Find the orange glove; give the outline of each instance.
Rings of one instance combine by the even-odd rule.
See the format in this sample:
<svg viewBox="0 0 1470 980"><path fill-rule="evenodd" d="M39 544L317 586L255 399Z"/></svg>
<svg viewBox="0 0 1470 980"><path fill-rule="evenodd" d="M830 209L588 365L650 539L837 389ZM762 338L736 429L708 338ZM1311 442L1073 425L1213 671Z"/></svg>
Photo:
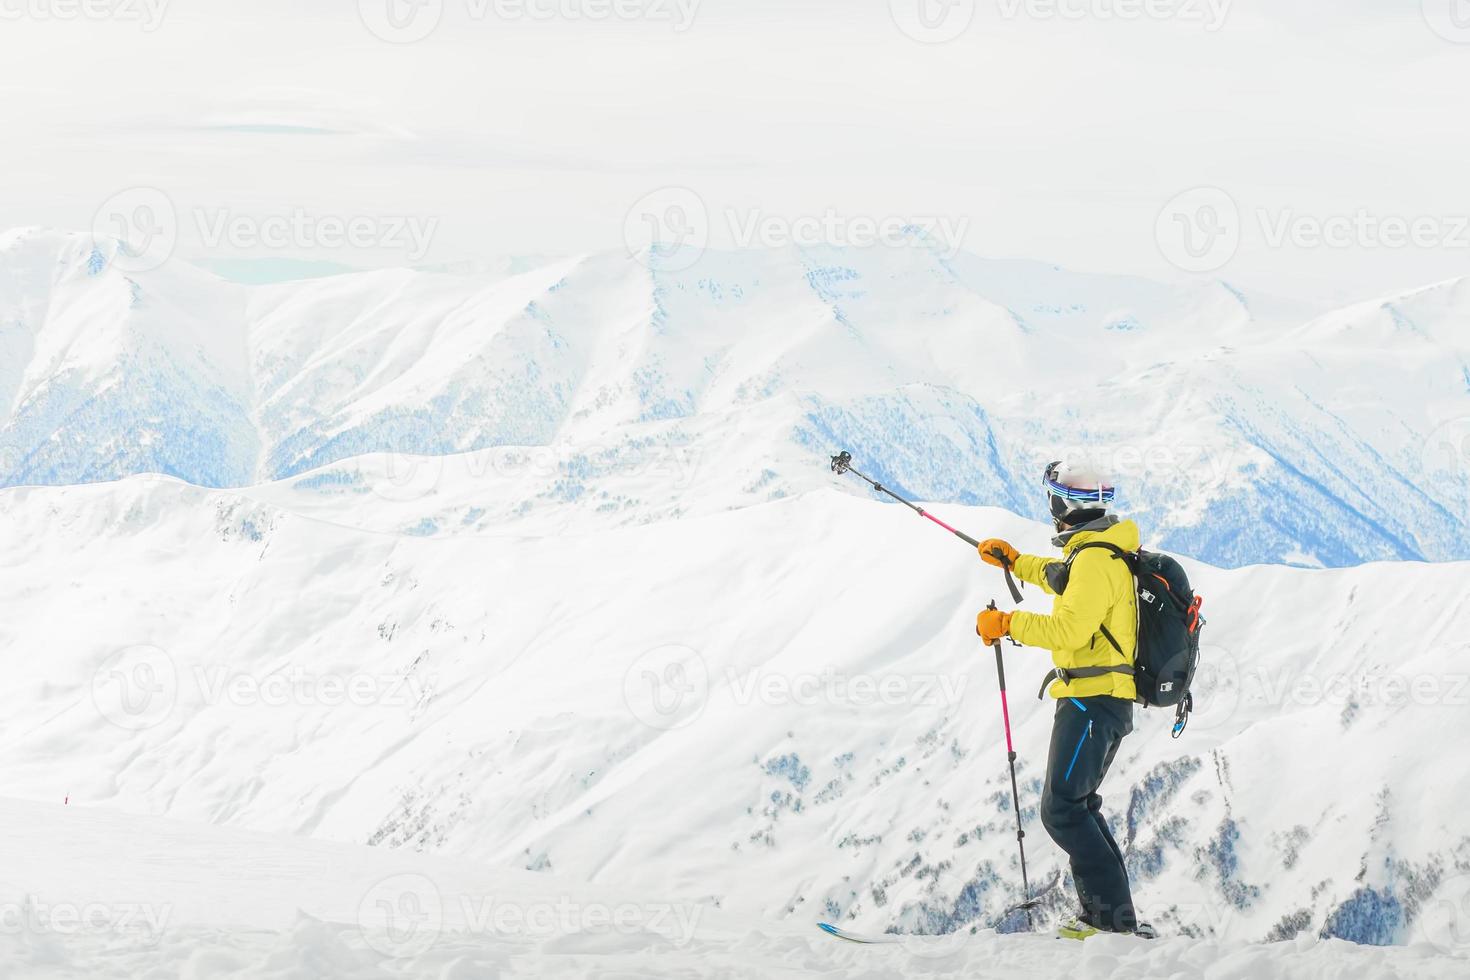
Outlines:
<svg viewBox="0 0 1470 980"><path fill-rule="evenodd" d="M1013 567L1021 555L1014 547L1004 540L992 538L981 542L978 549L981 557L985 562L998 567L1005 567L1002 561L992 552L999 550L1005 557L1006 561Z"/></svg>
<svg viewBox="0 0 1470 980"><path fill-rule="evenodd" d="M980 612L977 618L977 626L976 631L986 645L993 645L1009 634L1012 614L994 609L987 609Z"/></svg>

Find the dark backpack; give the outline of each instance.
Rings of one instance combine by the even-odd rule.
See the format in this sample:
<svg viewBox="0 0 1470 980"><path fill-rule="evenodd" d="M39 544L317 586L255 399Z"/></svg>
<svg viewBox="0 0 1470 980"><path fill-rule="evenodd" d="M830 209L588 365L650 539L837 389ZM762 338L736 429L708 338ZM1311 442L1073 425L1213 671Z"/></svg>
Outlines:
<svg viewBox="0 0 1470 980"><path fill-rule="evenodd" d="M1079 552L1096 547L1110 551L1115 559L1125 561L1135 580L1137 600L1137 648L1132 668L1079 668L1069 671L1072 677L1088 676L1096 672L1120 672L1133 674L1139 704L1157 707L1176 706L1173 738L1182 735L1194 703L1190 689L1200 657L1200 632L1205 622L1199 613L1204 599L1194 593L1184 570L1171 556L1143 550L1129 552L1108 542L1089 542L1078 546L1066 559L1067 573ZM1121 654L1125 651L1104 624L1099 631ZM1057 577L1065 585L1067 574Z"/></svg>

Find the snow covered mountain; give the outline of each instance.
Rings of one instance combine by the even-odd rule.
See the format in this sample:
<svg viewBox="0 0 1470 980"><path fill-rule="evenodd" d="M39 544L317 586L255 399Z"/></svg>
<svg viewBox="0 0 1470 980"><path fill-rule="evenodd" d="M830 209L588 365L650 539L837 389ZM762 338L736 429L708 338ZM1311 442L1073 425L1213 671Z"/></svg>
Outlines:
<svg viewBox="0 0 1470 980"><path fill-rule="evenodd" d="M117 263L115 242L22 229L0 237L0 485L62 485L162 472L208 488L278 482L264 495L284 508L376 530L437 535L613 528L758 504L824 486L823 456L848 447L875 477L925 499L999 506L1040 518L1032 473L1066 450L1087 449L1120 475L1128 505L1155 531L1155 543L1229 568L1258 561L1343 566L1379 559L1470 559L1470 352L1470 283L1460 280L1320 316L1216 282L1177 288L1134 279L1080 275L1033 263L945 257L937 248L806 249L706 254L691 266L656 255L599 254L561 261L508 278L390 271L263 287L236 286L179 263L132 275Z"/></svg>
<svg viewBox="0 0 1470 980"><path fill-rule="evenodd" d="M892 945L857 946L823 937L804 922L775 923L541 874L519 873L411 853L275 837L71 807L0 800L0 861L15 899L4 904L7 927L0 935L0 970L6 977L161 977L296 980L303 978L482 980L534 976L566 978L676 976L730 978L907 976L1041 980L1078 972L1104 980L1144 976L1331 977L1335 980L1449 980L1463 975L1466 959L1446 955L1428 938L1409 948L1370 948L1304 935L1294 942L1271 944L1168 938L1152 942L1102 935L1080 950L1047 937L985 934L960 939L913 937Z"/></svg>
<svg viewBox="0 0 1470 980"><path fill-rule="evenodd" d="M0 648L4 657L2 781L9 795L460 857L497 869L530 870L797 924L830 918L865 929L936 933L994 926L1020 889L992 657L973 637L974 611L1004 589L991 568L907 511L829 489L705 516L579 533L412 536L365 530L286 510L267 492L207 490L156 476L106 484L0 492ZM1320 934L1376 944L1445 939L1443 915L1470 892L1470 776L1459 749L1470 691L1466 565L1398 563L1329 570L1189 566L1210 620L1197 717L1183 739L1170 740L1163 711L1142 714L1111 775L1106 798L1147 915L1169 933L1245 942ZM1064 865L1035 818L1051 710L1030 697L1045 666L1037 650L1007 652L1033 884L1057 883ZM996 509L951 506L940 511L959 526L1044 550L1049 529ZM1045 895L1048 920L1068 906L1062 884ZM1046 599L1028 589L1026 607L1045 609Z"/></svg>
<svg viewBox="0 0 1470 980"><path fill-rule="evenodd" d="M961 528L1046 550L1035 478L1045 460L1082 449L1103 456L1150 540L1187 557L1210 622L1196 721L1174 742L1163 712L1144 713L1115 765L1107 797L1146 918L1255 969L1262 955L1228 945L1289 938L1310 959L1316 937L1420 945L1411 956L1463 966L1462 912L1470 906L1470 775L1456 750L1470 700L1470 608L1463 585L1470 516L1470 287L1464 279L1321 315L1213 282L1185 288L914 248L721 253L578 256L507 276L393 272L248 288L180 264L129 274L113 242L25 229L0 236L0 638L6 794L264 832L361 845L473 862L522 891L561 881L697 905L816 957L853 955L792 937L818 919L924 935L982 932L988 954L1029 966L1051 962L1038 949L996 945L1021 923L1001 913L1022 895L991 656L973 637L973 613L1003 586L955 541L827 471L826 456L846 447L870 476L931 501ZM1037 651L1008 652L1031 872L1049 922L1069 909L1065 868L1035 816L1050 716L1029 694L1046 666ZM363 938L302 921L293 940L350 961ZM1166 974L1183 947L1133 963ZM958 947L919 946L893 956L950 957ZM444 975L477 975L471 951ZM42 942L14 957L58 956Z"/></svg>

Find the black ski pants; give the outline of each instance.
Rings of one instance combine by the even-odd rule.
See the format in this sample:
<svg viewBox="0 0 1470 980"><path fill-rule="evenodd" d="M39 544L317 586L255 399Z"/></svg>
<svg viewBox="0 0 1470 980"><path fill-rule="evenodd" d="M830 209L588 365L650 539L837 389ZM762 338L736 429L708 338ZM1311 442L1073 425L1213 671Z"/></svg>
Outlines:
<svg viewBox="0 0 1470 980"><path fill-rule="evenodd" d="M1083 920L1098 929L1121 932L1132 931L1137 925L1124 858L1101 811L1100 787L1124 737L1132 731L1133 703L1106 695L1080 699L1062 698L1057 703L1040 814L1042 823L1054 842L1068 854Z"/></svg>

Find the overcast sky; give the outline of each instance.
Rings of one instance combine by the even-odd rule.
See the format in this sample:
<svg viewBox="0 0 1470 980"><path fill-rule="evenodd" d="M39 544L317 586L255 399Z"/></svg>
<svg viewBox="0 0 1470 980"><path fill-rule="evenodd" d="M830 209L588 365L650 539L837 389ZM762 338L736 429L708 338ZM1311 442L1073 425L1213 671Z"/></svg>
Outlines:
<svg viewBox="0 0 1470 980"><path fill-rule="evenodd" d="M195 260L277 257L369 267L622 247L629 234L691 235L697 244L778 244L787 236L863 244L893 218L984 256L1037 258L1077 268L1167 277L1214 275L1254 288L1303 297L1350 300L1470 273L1469 0L770 0L103 0L0 0L0 227L34 224L82 229L162 196L176 226L176 255ZM332 221L356 221L358 247L337 245Z"/></svg>

